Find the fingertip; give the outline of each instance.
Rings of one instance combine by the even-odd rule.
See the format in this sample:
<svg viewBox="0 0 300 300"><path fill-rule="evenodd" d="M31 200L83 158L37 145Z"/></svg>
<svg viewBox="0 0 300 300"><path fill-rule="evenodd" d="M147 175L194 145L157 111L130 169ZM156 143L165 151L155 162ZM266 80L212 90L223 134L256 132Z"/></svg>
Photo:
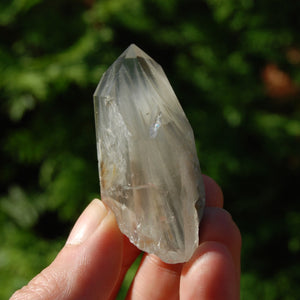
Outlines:
<svg viewBox="0 0 300 300"><path fill-rule="evenodd" d="M240 231L229 212L222 208L214 207L209 207L205 209L203 218L201 223L199 235L199 243L201 244L210 241L218 242L222 244L228 248L231 254L236 267L237 273L239 277L240 271L240 262L241 246L242 240Z"/></svg>
<svg viewBox="0 0 300 300"><path fill-rule="evenodd" d="M190 261L183 266L182 275L180 283L180 299L197 299L208 300L212 299L217 300L235 300L239 299L239 282L236 274L233 259L227 247L220 243L211 241L212 242L206 242L200 245Z"/></svg>
<svg viewBox="0 0 300 300"><path fill-rule="evenodd" d="M221 188L220 187L215 181L215 180L210 177L206 175L202 175L205 188L206 198L206 206L209 207L223 207L224 199L223 193Z"/></svg>
<svg viewBox="0 0 300 300"><path fill-rule="evenodd" d="M162 261L160 258L153 254L144 254L143 258L140 264L139 268L133 281L126 299L179 299L179 292L180 276L182 268L182 264L168 264Z"/></svg>
<svg viewBox="0 0 300 300"><path fill-rule="evenodd" d="M110 209L105 208L106 214L89 238L79 245L75 247L65 247L66 251L62 251L53 265L61 264L65 264L66 269L69 269L69 279L72 283L72 296L75 299L98 299L99 295L104 299L108 299L113 291L121 269L123 254L123 237L119 229L114 215ZM100 207L101 208L103 204L101 202Z"/></svg>
<svg viewBox="0 0 300 300"><path fill-rule="evenodd" d="M80 245L90 237L108 213L108 210L102 202L98 199L93 199L80 216L76 222L66 242L67 245Z"/></svg>

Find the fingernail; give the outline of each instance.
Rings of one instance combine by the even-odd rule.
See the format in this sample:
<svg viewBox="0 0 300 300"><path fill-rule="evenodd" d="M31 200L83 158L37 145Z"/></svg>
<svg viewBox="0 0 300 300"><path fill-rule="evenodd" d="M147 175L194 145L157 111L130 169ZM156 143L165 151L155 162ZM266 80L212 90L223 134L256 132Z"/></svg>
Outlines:
<svg viewBox="0 0 300 300"><path fill-rule="evenodd" d="M66 244L72 245L76 245L81 244L88 239L100 224L105 217L107 215L108 211L103 203L99 199L94 199L87 207L80 216L76 222L67 240Z"/></svg>

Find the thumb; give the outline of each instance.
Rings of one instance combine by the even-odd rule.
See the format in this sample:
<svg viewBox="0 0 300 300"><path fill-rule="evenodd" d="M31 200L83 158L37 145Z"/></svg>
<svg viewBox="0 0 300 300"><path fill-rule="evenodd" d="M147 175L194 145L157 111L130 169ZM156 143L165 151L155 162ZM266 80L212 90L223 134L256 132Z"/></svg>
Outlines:
<svg viewBox="0 0 300 300"><path fill-rule="evenodd" d="M28 285L17 291L12 295L11 300L26 299L36 300L61 299L108 299L118 278L121 269L123 240L112 212L106 208L100 200L93 200L79 218L71 232L66 244L51 264L34 278L30 281Z"/></svg>

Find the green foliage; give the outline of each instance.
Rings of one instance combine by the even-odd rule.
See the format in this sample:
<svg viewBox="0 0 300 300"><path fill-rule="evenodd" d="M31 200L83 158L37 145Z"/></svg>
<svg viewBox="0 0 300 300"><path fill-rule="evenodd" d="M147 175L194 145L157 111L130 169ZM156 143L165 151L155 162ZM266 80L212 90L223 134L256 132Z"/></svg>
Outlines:
<svg viewBox="0 0 300 300"><path fill-rule="evenodd" d="M194 129L202 170L217 180L224 190L226 207L231 213L239 226L243 236L242 277L242 299L296 299L300 292L299 284L300 224L299 204L297 200L300 163L300 107L299 103L300 53L300 20L298 16L300 5L297 1L283 3L277 0L208 0L204 1L112 0L55 0L51 1L31 0L5 1L0 2L0 123L1 127L0 188L0 233L2 240L0 251L0 298L5 299L49 263L63 244L73 223L87 203L99 193L92 98L93 92L103 72L130 43L134 42L152 56L163 66ZM276 65L279 71L266 67L271 64Z"/></svg>

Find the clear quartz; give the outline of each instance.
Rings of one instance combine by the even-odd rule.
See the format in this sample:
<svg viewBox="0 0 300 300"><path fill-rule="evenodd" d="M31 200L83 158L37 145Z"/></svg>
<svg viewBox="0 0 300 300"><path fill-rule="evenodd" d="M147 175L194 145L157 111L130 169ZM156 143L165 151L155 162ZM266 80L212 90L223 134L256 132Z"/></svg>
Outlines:
<svg viewBox="0 0 300 300"><path fill-rule="evenodd" d="M140 249L146 252L155 254L167 263L179 263L189 261L198 245L198 227L203 211L205 200L205 192L195 146L193 131L161 66L139 48L132 43L103 75L94 94L95 119L97 147L101 190L101 198L115 214L120 230Z"/></svg>

